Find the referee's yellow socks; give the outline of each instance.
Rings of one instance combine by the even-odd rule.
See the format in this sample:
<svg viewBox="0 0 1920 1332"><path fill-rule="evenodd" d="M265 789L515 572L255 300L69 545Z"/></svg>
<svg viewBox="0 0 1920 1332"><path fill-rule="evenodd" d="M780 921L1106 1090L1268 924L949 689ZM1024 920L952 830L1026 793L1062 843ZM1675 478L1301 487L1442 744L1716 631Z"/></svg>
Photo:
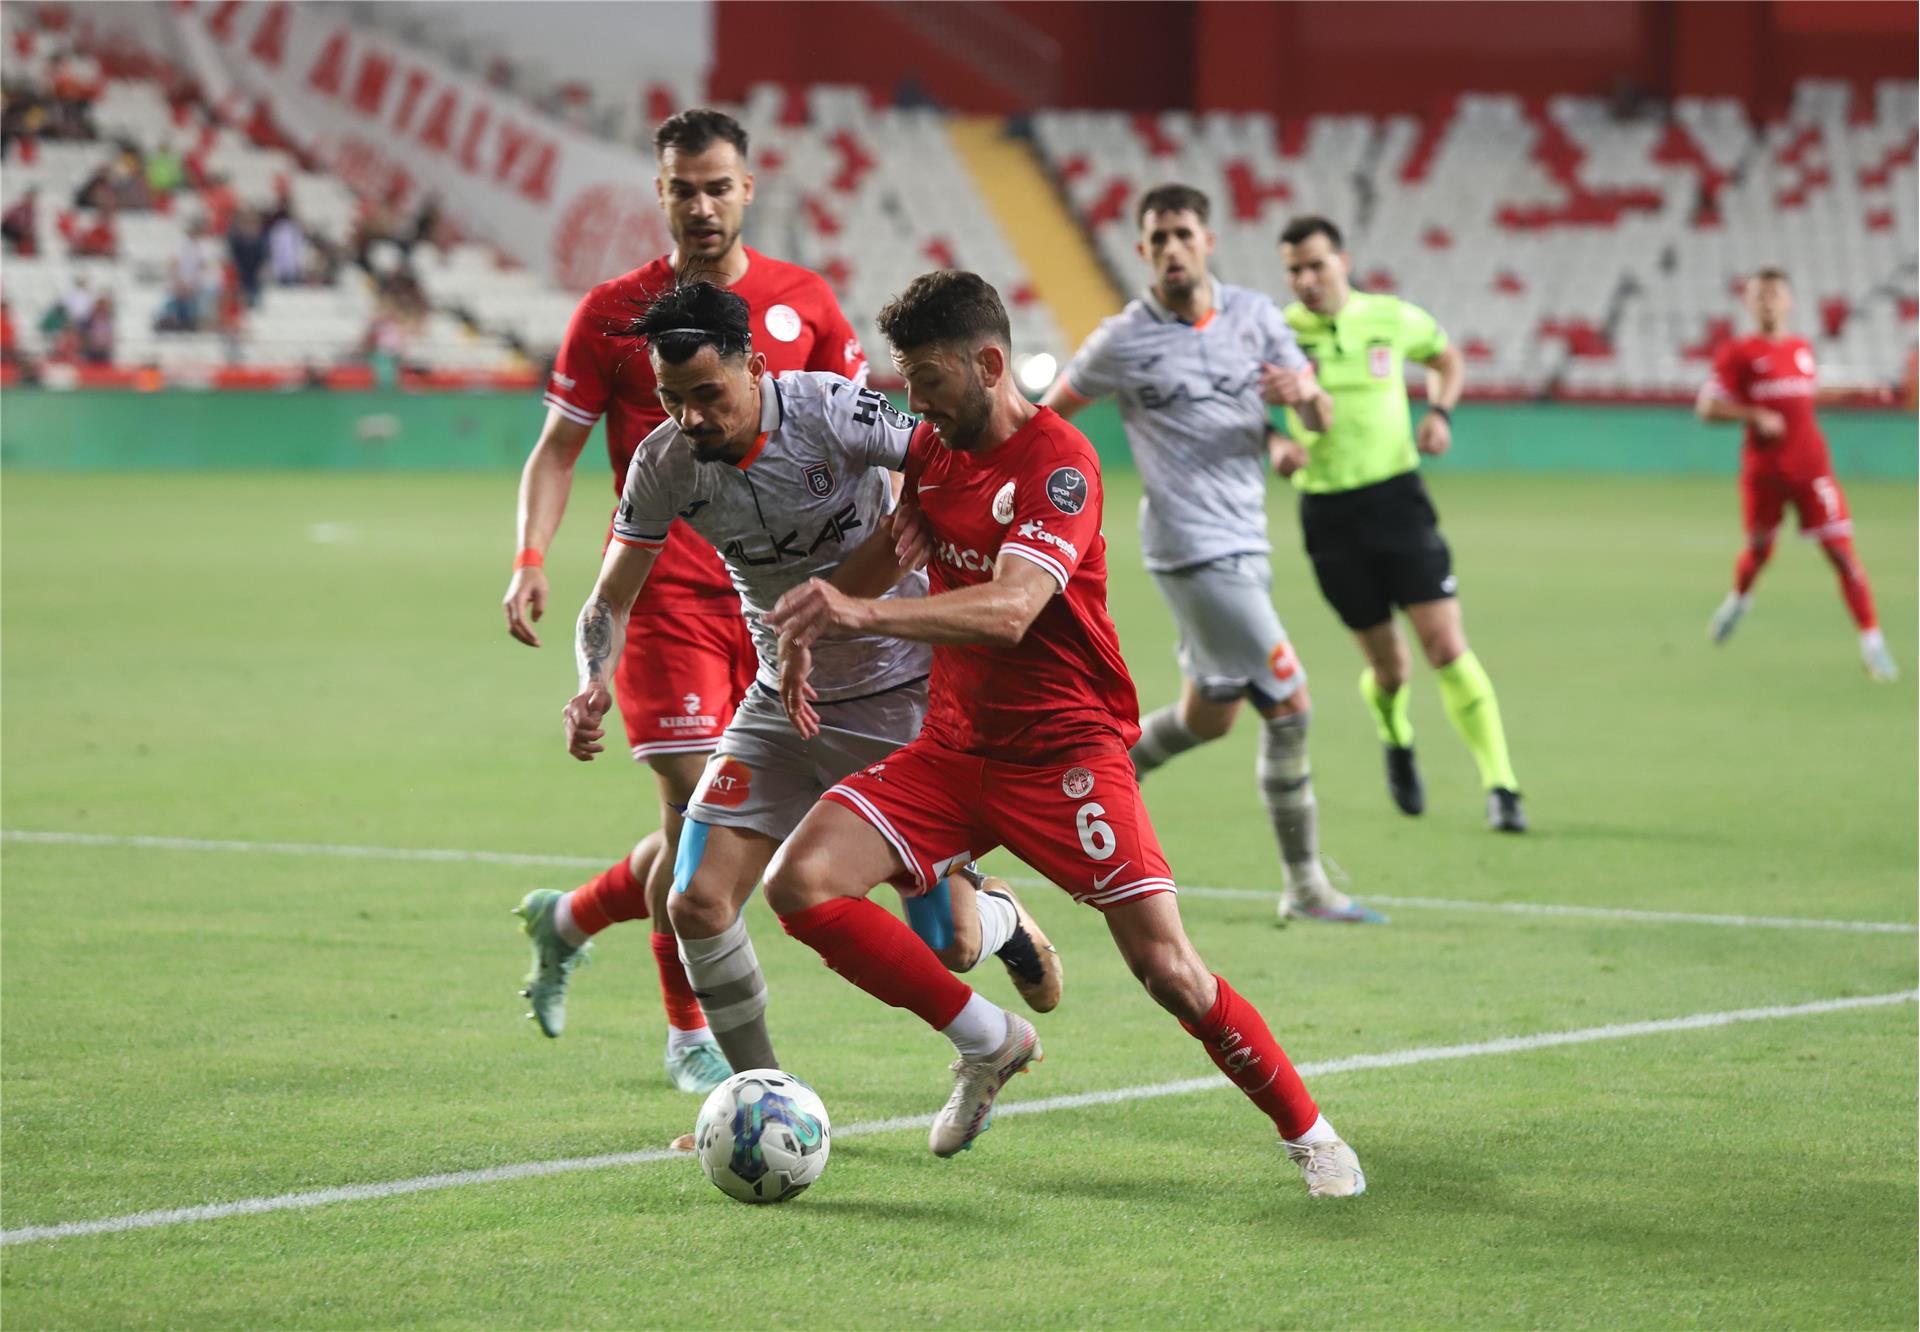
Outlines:
<svg viewBox="0 0 1920 1332"><path fill-rule="evenodd" d="M1508 750L1497 701L1491 681L1473 653L1469 651L1436 672L1439 690L1449 720L1464 740L1478 766L1484 788L1518 789Z"/></svg>
<svg viewBox="0 0 1920 1332"><path fill-rule="evenodd" d="M1397 691L1389 693L1380 686L1370 665L1362 670L1360 681L1360 691L1370 710L1382 743L1404 748L1413 745L1413 730L1409 713L1410 687L1404 682Z"/></svg>

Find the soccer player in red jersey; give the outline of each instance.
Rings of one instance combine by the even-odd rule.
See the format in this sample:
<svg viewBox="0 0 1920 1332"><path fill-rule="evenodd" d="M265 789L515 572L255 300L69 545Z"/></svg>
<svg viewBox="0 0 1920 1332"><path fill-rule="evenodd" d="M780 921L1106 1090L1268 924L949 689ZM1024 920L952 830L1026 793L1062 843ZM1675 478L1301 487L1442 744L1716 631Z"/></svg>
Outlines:
<svg viewBox="0 0 1920 1332"><path fill-rule="evenodd" d="M828 283L809 270L769 258L744 245L741 232L755 182L747 167L748 135L731 116L697 108L664 121L656 133L657 189L675 245L673 253L588 291L569 322L545 397L548 419L521 476L518 513L519 553L504 604L509 633L531 647L550 592L541 563L565 512L574 468L594 425L604 414L616 496L638 443L666 419L645 344L622 334L637 315L685 269L733 290L750 306L754 344L774 371L827 369L864 383L868 362ZM715 551L676 521L630 620L615 690L634 757L654 769L660 790L662 829L640 841L628 857L569 893L537 889L518 907L535 952L525 991L542 1032L557 1037L564 1026L566 984L590 937L614 922L649 918L669 1025L666 1069L682 1090L705 1093L729 1073L684 972L665 909L684 808L753 674L756 660L736 593Z"/></svg>
<svg viewBox="0 0 1920 1332"><path fill-rule="evenodd" d="M1751 605L1751 589L1773 551L1775 536L1789 503L1796 510L1802 536L1819 541L1838 574L1841 593L1857 627L1862 658L1869 676L1877 681L1895 681L1899 674L1879 628L1868 578L1853 549L1851 521L1844 493L1833 475L1827 445L1813 412L1817 402L1874 396L1817 390L1814 354L1808 340L1786 333L1793 295L1787 275L1776 267L1757 271L1746 283L1745 305L1755 324L1755 333L1723 344L1714 356L1713 373L1700 392L1696 410L1703 421L1739 423L1744 426L1741 490L1747 544L1736 560L1733 589L1711 619L1708 633L1714 643L1724 643Z"/></svg>
<svg viewBox="0 0 1920 1332"><path fill-rule="evenodd" d="M931 1127L933 1153L951 1157L984 1130L1000 1087L1042 1055L1035 1029L950 974L911 929L867 897L872 885L889 880L923 892L950 868L1003 844L1080 901L1100 910L1123 957L1150 994L1201 1042L1214 1062L1274 1122L1314 1196L1351 1196L1366 1186L1357 1158L1326 1121L1257 1010L1204 964L1183 931L1169 871L1141 798L1128 748L1139 736L1137 700L1107 609L1100 466L1092 444L1054 411L1029 404L1013 382L1008 317L995 289L974 274L947 270L919 277L879 317L914 410L925 418L908 452L902 503L914 502L934 549L926 598L855 599L818 578L789 591L769 621L783 633L782 657L797 663L817 635L853 629L933 644L929 715L917 740L829 790L776 855L766 877L768 900L789 933L820 953L830 967L883 1002L912 1011L955 1044L954 1091ZM812 719L802 667L783 672L783 700L803 733Z"/></svg>

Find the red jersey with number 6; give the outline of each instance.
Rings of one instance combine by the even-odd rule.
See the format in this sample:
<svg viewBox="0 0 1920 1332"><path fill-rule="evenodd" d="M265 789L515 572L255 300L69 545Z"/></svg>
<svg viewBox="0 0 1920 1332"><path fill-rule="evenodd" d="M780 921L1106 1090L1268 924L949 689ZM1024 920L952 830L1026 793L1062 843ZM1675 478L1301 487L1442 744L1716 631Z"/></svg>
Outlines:
<svg viewBox="0 0 1920 1332"><path fill-rule="evenodd" d="M1137 693L1123 661L1106 600L1107 564L1101 525L1103 494L1097 454L1085 436L1051 409L1042 408L1012 436L986 451L949 450L924 423L914 434L905 466L905 491L924 513L937 545L929 566L931 595L990 582L998 555L1009 554L1040 566L1060 587L1016 646L935 645L929 707L922 733L953 749L1021 764L1083 749L1090 737L1130 746L1139 736Z"/></svg>
<svg viewBox="0 0 1920 1332"><path fill-rule="evenodd" d="M656 383L644 340L625 336L626 326L676 280L671 258L665 257L591 289L579 303L565 333L545 395L545 403L575 422L592 426L604 413L616 495L623 489L634 448L668 417L656 396ZM747 247L748 269L729 289L748 302L754 350L766 356L770 372L824 369L864 384L868 365L859 341L826 281L810 270L765 256ZM741 615L737 595L716 552L676 519L634 610Z"/></svg>
<svg viewBox="0 0 1920 1332"><path fill-rule="evenodd" d="M1800 337L1771 338L1756 334L1728 341L1716 351L1708 391L1740 405L1764 407L1779 413L1786 426L1780 438L1761 438L1749 425L1744 434L1743 467L1748 471L1795 477L1826 475L1831 469L1826 442L1815 417L1816 365L1811 345Z"/></svg>

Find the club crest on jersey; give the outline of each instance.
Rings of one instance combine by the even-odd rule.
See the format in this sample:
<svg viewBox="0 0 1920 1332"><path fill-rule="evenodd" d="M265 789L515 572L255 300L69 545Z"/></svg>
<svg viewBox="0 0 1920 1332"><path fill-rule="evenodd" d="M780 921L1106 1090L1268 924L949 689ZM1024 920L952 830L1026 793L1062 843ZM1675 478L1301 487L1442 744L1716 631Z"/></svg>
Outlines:
<svg viewBox="0 0 1920 1332"><path fill-rule="evenodd" d="M1090 794L1094 787L1094 777L1086 767L1072 767L1064 774L1062 780L1062 791L1068 798L1080 799Z"/></svg>
<svg viewBox="0 0 1920 1332"><path fill-rule="evenodd" d="M794 342L800 337L802 330L802 319L790 305L776 304L767 310L764 319L767 330L772 337L783 342Z"/></svg>
<svg viewBox="0 0 1920 1332"><path fill-rule="evenodd" d="M833 491L835 482L827 463L818 463L807 466L804 470L803 475L809 492L820 499L830 496Z"/></svg>
<svg viewBox="0 0 1920 1332"><path fill-rule="evenodd" d="M1001 523L1010 523L1014 515L1015 482L1008 481L996 494L992 502L992 515L995 521Z"/></svg>
<svg viewBox="0 0 1920 1332"><path fill-rule="evenodd" d="M1056 469L1048 478L1045 489L1048 497L1054 507L1064 514L1073 515L1080 513L1084 507L1088 496L1088 484L1083 474L1076 468L1069 466Z"/></svg>
<svg viewBox="0 0 1920 1332"><path fill-rule="evenodd" d="M1805 347L1795 349L1794 355L1796 367L1801 374L1811 376L1815 370L1815 363L1810 350Z"/></svg>

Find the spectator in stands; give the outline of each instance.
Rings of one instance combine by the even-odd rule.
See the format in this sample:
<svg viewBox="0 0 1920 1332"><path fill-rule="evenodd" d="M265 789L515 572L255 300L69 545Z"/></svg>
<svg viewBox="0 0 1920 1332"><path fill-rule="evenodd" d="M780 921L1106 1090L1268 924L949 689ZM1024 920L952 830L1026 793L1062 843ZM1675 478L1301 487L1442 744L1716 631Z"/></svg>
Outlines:
<svg viewBox="0 0 1920 1332"><path fill-rule="evenodd" d="M162 142L148 157L146 163L146 178L149 189L156 195L169 195L182 187L186 181L184 160L171 139Z"/></svg>
<svg viewBox="0 0 1920 1332"><path fill-rule="evenodd" d="M36 154L38 140L46 134L48 118L46 108L38 98L28 93L10 91L5 95L4 110L0 110L0 153L9 153L17 141L22 145L21 158L31 162Z"/></svg>
<svg viewBox="0 0 1920 1332"><path fill-rule="evenodd" d="M12 366L19 362L18 339L17 332L12 316L10 303L0 297L0 364Z"/></svg>
<svg viewBox="0 0 1920 1332"><path fill-rule="evenodd" d="M110 293L103 293L93 306L87 317L78 327L78 348L81 359L93 364L109 364L113 358L114 324L114 303Z"/></svg>
<svg viewBox="0 0 1920 1332"><path fill-rule="evenodd" d="M77 215L62 219L61 231L68 244L69 253L75 256L112 258L117 253L117 236L114 224L115 209L110 200L90 215Z"/></svg>
<svg viewBox="0 0 1920 1332"><path fill-rule="evenodd" d="M272 218L265 232L269 265L275 282L279 285L299 285L306 280L306 236L289 208L283 207Z"/></svg>
<svg viewBox="0 0 1920 1332"><path fill-rule="evenodd" d="M50 359L73 360L80 354L82 333L91 319L98 301L84 275L76 275L67 289L48 309L40 321L40 330L46 341Z"/></svg>
<svg viewBox="0 0 1920 1332"><path fill-rule="evenodd" d="M144 163L137 149L127 146L117 155L114 160L94 173L82 186L76 196L76 207L102 209L109 208L143 210L153 208L153 193L148 184Z"/></svg>
<svg viewBox="0 0 1920 1332"><path fill-rule="evenodd" d="M267 243L259 215L250 207L243 206L237 209L226 233L228 252L235 271L238 287L246 308L251 309L258 305L262 279L262 270L267 257Z"/></svg>
<svg viewBox="0 0 1920 1332"><path fill-rule="evenodd" d="M0 234L9 250L23 257L32 257L38 254L36 219L38 192L37 187L30 187L22 197L0 215Z"/></svg>
<svg viewBox="0 0 1920 1332"><path fill-rule="evenodd" d="M427 197L416 216L412 227L411 244L416 245L437 243L437 236L443 217L443 212L439 196L435 194Z"/></svg>
<svg viewBox="0 0 1920 1332"><path fill-rule="evenodd" d="M200 192L200 202L205 209L209 228L213 235L224 235L231 221L232 215L239 205L239 201L228 177L219 173L211 173L206 176L204 185Z"/></svg>
<svg viewBox="0 0 1920 1332"><path fill-rule="evenodd" d="M61 301L67 324L76 328L84 325L91 317L99 299L93 291L85 274L76 274Z"/></svg>
<svg viewBox="0 0 1920 1332"><path fill-rule="evenodd" d="M196 217L191 220L170 262L168 299L162 305L156 327L159 331L196 331L214 315L221 287L224 259L213 242L205 219Z"/></svg>

